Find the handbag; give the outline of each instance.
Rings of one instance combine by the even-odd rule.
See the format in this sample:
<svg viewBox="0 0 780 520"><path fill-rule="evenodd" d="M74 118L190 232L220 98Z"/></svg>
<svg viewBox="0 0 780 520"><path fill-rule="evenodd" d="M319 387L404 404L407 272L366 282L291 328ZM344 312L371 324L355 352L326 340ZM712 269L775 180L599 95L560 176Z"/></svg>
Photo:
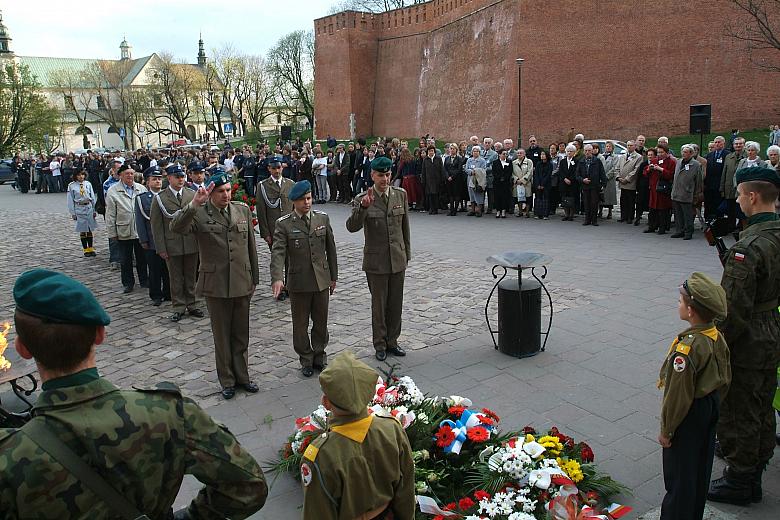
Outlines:
<svg viewBox="0 0 780 520"><path fill-rule="evenodd" d="M671 195L672 189L672 182L664 179L660 177L656 186L656 192L667 195Z"/></svg>
<svg viewBox="0 0 780 520"><path fill-rule="evenodd" d="M521 185L517 185L517 199L521 201L525 201L526 199L526 191L525 186Z"/></svg>

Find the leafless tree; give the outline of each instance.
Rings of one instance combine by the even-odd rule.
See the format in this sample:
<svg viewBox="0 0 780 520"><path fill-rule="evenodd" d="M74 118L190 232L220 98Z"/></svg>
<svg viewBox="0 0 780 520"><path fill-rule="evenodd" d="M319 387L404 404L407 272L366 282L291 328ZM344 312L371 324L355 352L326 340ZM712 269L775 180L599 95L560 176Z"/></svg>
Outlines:
<svg viewBox="0 0 780 520"><path fill-rule="evenodd" d="M247 122L256 129L260 128L265 118L271 114L275 100L272 82L265 60L261 56L251 55L244 57L238 75L240 79L237 83L237 118L241 122L243 134L247 131Z"/></svg>
<svg viewBox="0 0 780 520"><path fill-rule="evenodd" d="M90 113L89 106L93 101L93 92L86 83L83 74L74 74L70 71L66 70L55 70L49 76L49 83L53 88L54 92L63 96L64 108L65 112L71 113L75 116L78 123L77 133L80 132L83 137L83 144L84 148L89 148L89 143L87 135L92 132L88 131L87 122Z"/></svg>
<svg viewBox="0 0 780 520"><path fill-rule="evenodd" d="M159 133L163 135L175 135L187 138L187 121L197 108L198 93L202 91L205 80L204 73L199 67L177 62L170 53L161 52L158 60L150 68L150 92L151 100L150 107L146 114L145 121L150 127L152 133ZM162 115L155 107L164 108L166 113Z"/></svg>
<svg viewBox="0 0 780 520"><path fill-rule="evenodd" d="M780 18L780 0L731 0L731 4L741 14L736 20L727 23L726 30L730 37L746 44L751 62L761 68L775 72L780 72Z"/></svg>
<svg viewBox="0 0 780 520"><path fill-rule="evenodd" d="M314 124L314 38L313 31L305 31L301 30L290 33L281 38L271 50L268 57L269 68L273 76L274 90L278 97L278 106L281 112L293 120L304 117L312 128Z"/></svg>

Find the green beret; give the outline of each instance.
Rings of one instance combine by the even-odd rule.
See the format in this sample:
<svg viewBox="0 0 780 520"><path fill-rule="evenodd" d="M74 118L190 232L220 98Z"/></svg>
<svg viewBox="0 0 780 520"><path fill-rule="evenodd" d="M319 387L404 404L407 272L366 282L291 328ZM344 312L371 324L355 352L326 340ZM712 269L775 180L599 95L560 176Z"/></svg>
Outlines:
<svg viewBox="0 0 780 520"><path fill-rule="evenodd" d="M389 171L392 167L392 160L384 156L381 156L376 158L371 161L371 169L378 172L385 173Z"/></svg>
<svg viewBox="0 0 780 520"><path fill-rule="evenodd" d="M288 197L289 200L298 200L303 198L306 194L311 192L311 183L307 180L302 180L297 182L296 182L289 192Z"/></svg>
<svg viewBox="0 0 780 520"><path fill-rule="evenodd" d="M699 307L710 311L716 319L721 320L725 318L727 314L727 304L726 295L724 289L718 284L705 275L699 272L694 272L683 284L683 288L687 293L695 307Z"/></svg>
<svg viewBox="0 0 780 520"><path fill-rule="evenodd" d="M210 178L210 182L213 183L215 188L227 184L231 184L231 176L227 173L220 167L218 167L213 169Z"/></svg>
<svg viewBox="0 0 780 520"><path fill-rule="evenodd" d="M372 368L355 358L353 353L346 351L337 355L319 377L319 381L323 392L334 405L340 409L355 415L366 412L367 408L375 393L378 375Z"/></svg>
<svg viewBox="0 0 780 520"><path fill-rule="evenodd" d="M61 273L43 269L36 269L26 272L19 276L15 282L13 289L13 295L17 310L48 322L55 323L83 325L105 326L110 323L110 318L89 289L79 282Z"/></svg>
<svg viewBox="0 0 780 520"><path fill-rule="evenodd" d="M738 184L751 181L764 181L772 183L776 186L780 187L780 176L774 168L762 166L755 167L745 167L737 170L735 174L736 182Z"/></svg>

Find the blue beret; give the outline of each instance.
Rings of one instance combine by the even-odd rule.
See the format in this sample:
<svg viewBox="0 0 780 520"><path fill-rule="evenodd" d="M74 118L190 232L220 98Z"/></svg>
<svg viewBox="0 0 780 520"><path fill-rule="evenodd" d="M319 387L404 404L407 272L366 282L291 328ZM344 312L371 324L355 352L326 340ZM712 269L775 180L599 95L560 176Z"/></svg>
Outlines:
<svg viewBox="0 0 780 520"><path fill-rule="evenodd" d="M295 185L291 189L288 195L289 200L298 200L304 197L306 193L311 192L311 183L307 180L303 180L295 183Z"/></svg>
<svg viewBox="0 0 780 520"><path fill-rule="evenodd" d="M738 170L735 174L737 184L744 182L755 181L764 181L773 183L776 186L780 187L780 176L774 168L761 166L759 167L745 167Z"/></svg>
<svg viewBox="0 0 780 520"><path fill-rule="evenodd" d="M195 172L199 172L204 170L204 166L202 162L200 161L191 161L188 168L191 171Z"/></svg>
<svg viewBox="0 0 780 520"><path fill-rule="evenodd" d="M170 164L166 169L166 173L169 175L174 175L184 177L185 173L180 164L176 162Z"/></svg>
<svg viewBox="0 0 780 520"><path fill-rule="evenodd" d="M157 166L151 166L144 171L143 174L145 178L154 177L162 177L162 173L159 167Z"/></svg>
<svg viewBox="0 0 780 520"><path fill-rule="evenodd" d="M392 167L392 160L384 156L379 157L371 161L371 169L378 172L385 173L389 171Z"/></svg>
<svg viewBox="0 0 780 520"><path fill-rule="evenodd" d="M215 188L221 186L225 184L230 184L232 180L231 177L222 167L218 166L211 170L210 182L213 183Z"/></svg>
<svg viewBox="0 0 780 520"><path fill-rule="evenodd" d="M61 273L43 269L34 269L24 273L17 278L13 288L13 295L17 310L39 318L46 322L82 325L104 326L110 324L110 318L89 289L79 282Z"/></svg>

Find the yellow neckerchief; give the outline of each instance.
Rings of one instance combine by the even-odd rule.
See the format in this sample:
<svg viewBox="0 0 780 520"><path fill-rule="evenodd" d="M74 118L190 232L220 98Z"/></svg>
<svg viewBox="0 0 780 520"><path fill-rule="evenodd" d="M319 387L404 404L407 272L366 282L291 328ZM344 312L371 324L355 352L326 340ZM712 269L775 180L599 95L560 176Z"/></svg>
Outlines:
<svg viewBox="0 0 780 520"><path fill-rule="evenodd" d="M679 342L680 336L684 336L690 332L699 333L709 338L714 341L718 341L719 333L716 327L712 325L712 327L706 329L698 330L693 329L688 329L676 337L671 344L665 357L666 360L675 349ZM657 382L657 388L663 388L664 382L662 378L659 378Z"/></svg>
<svg viewBox="0 0 780 520"><path fill-rule="evenodd" d="M85 194L84 181L83 181L79 183L80 193L81 196L85 196Z"/></svg>
<svg viewBox="0 0 780 520"><path fill-rule="evenodd" d="M341 425L336 425L331 427L331 431L332 431L350 439L358 443L362 443L363 442L372 423L374 416L370 415L362 419Z"/></svg>

